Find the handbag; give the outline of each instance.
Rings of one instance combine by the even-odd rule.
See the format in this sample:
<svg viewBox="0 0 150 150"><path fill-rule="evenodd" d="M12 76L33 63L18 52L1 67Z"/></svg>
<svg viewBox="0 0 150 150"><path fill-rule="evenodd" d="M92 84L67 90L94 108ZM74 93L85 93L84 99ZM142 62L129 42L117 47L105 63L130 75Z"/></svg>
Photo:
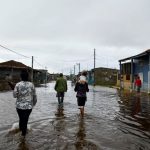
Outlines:
<svg viewBox="0 0 150 150"><path fill-rule="evenodd" d="M35 106L37 102L37 96L35 95L33 95L33 106Z"/></svg>

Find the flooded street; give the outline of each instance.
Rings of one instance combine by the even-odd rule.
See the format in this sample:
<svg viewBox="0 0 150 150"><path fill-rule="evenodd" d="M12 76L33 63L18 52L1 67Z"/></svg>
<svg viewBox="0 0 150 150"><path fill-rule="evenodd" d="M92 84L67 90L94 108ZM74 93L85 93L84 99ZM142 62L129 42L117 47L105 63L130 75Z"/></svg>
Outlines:
<svg viewBox="0 0 150 150"><path fill-rule="evenodd" d="M0 92L0 150L150 150L150 97L144 94L139 97L129 94L131 93L120 92L115 89L104 87L97 86L94 88L91 86L89 86L90 90L87 96L87 100L85 108L85 116L82 120L79 115L79 110L77 106L76 95L74 91L74 87L72 87L70 82L68 82L68 91L65 96L64 105L64 110L62 113L58 113L57 108L57 102L56 93L54 90L54 86L55 82L47 84L47 87L42 87L36 88L38 98L38 102L33 110L29 119L29 123L30 129L27 135L25 143L20 140L20 132L9 132L9 131L14 123L18 122L18 117L15 108L15 100L12 95L12 91L4 92Z"/></svg>

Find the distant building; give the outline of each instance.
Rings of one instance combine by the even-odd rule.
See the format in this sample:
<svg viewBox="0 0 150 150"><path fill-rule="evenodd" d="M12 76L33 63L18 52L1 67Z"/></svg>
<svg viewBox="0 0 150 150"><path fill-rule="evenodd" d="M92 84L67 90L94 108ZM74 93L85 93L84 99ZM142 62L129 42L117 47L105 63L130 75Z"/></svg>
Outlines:
<svg viewBox="0 0 150 150"><path fill-rule="evenodd" d="M53 73L49 75L49 80L52 81L57 80L58 76L59 78L59 73Z"/></svg>
<svg viewBox="0 0 150 150"><path fill-rule="evenodd" d="M117 81L117 77L118 71L117 69L108 68L98 67L100 68L95 68L95 71L94 70L94 69L93 69L89 71L88 72L88 77L87 75L88 83L93 85L94 83L94 75L95 77L95 84L97 85L108 86L112 86L116 85ZM94 73L94 71L95 72L95 76Z"/></svg>
<svg viewBox="0 0 150 150"><path fill-rule="evenodd" d="M47 70L43 69L34 69L33 72L33 80L36 85L43 84L49 82L49 74Z"/></svg>
<svg viewBox="0 0 150 150"><path fill-rule="evenodd" d="M0 63L0 90L4 90L9 89L9 87L7 83L7 80L10 80L16 83L16 82L20 81L20 72L25 69L31 70L30 69L30 68L22 63L21 62L17 62L13 60L9 60L11 61L8 61Z"/></svg>
<svg viewBox="0 0 150 150"><path fill-rule="evenodd" d="M9 87L7 82L8 80L13 82L16 83L20 81L20 74L22 70L28 70L30 77L29 75L29 79L31 79L31 75L32 69L31 67L27 66L24 64L23 63L12 60L8 61L0 63L0 90L7 90L11 88ZM45 75L48 75L47 70L40 70L34 69L33 72L33 81L36 85L41 84L47 82L48 77Z"/></svg>
<svg viewBox="0 0 150 150"><path fill-rule="evenodd" d="M149 93L150 91L150 51L149 49L137 55L126 58L119 60L120 66L120 72L118 76L118 85L120 84L121 87L125 89L134 89L134 79L136 75L140 76L142 83L142 90Z"/></svg>

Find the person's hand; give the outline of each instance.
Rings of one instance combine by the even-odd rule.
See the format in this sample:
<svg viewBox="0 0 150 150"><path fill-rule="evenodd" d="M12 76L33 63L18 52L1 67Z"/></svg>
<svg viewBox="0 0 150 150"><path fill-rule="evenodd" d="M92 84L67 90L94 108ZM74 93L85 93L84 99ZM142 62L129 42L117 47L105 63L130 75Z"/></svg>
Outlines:
<svg viewBox="0 0 150 150"><path fill-rule="evenodd" d="M14 90L15 84L15 83L8 81L8 85L10 86L12 90Z"/></svg>

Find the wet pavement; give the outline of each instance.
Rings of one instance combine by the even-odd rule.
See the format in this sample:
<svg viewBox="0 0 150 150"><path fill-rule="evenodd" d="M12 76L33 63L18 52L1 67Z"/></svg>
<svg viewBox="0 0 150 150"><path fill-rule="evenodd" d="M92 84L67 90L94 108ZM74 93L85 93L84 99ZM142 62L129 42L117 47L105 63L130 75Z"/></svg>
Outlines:
<svg viewBox="0 0 150 150"><path fill-rule="evenodd" d="M47 87L40 87L36 89L37 91L38 100L37 104L33 110L29 120L29 130L25 141L22 141L20 137L20 132L13 130L13 132L9 132L13 124L18 122L18 117L15 108L15 100L12 96L12 91L4 92L0 92L0 150L150 150L150 97L145 94L138 96L127 92L119 91L115 89L97 86L95 88L90 85L90 90L87 96L88 96L85 108L85 115L83 119L79 115L79 111L77 105L74 87L72 87L70 82L68 82L68 91L65 96L64 105L64 109L62 112L58 112L56 93L54 90L54 86L55 82L47 84Z"/></svg>

